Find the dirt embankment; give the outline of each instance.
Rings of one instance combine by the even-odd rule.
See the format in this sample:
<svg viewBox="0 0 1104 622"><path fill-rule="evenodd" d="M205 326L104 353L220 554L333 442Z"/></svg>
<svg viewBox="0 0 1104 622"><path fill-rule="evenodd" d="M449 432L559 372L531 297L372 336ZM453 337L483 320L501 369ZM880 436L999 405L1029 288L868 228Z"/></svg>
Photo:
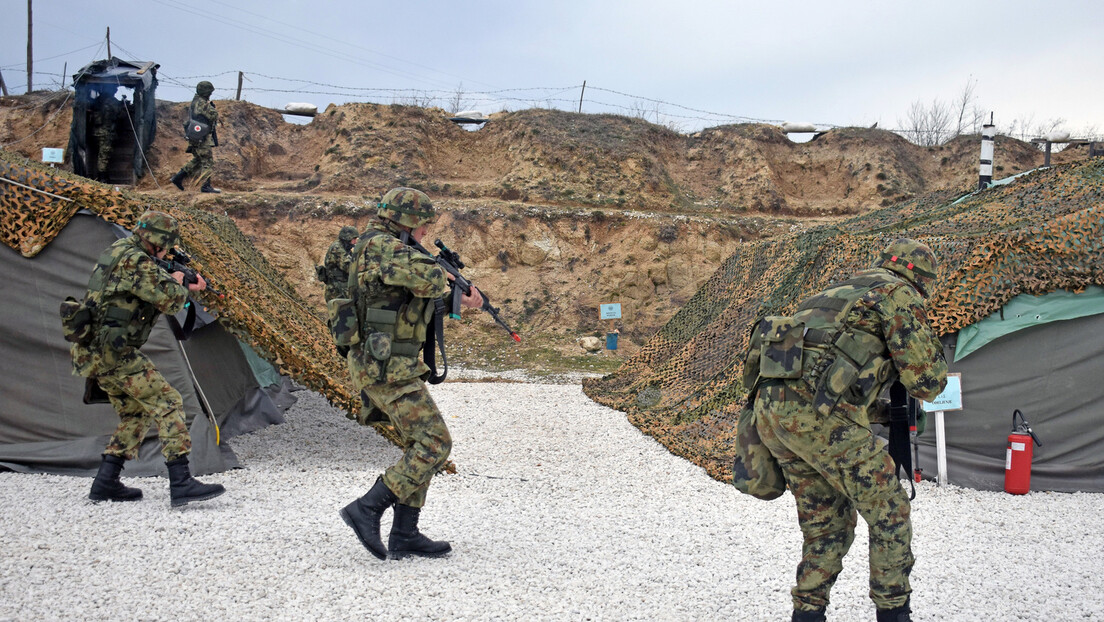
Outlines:
<svg viewBox="0 0 1104 622"><path fill-rule="evenodd" d="M538 340L562 354L576 353L575 337L605 332L610 323L598 319L599 303L622 302L622 347L631 350L663 325L742 241L886 205L943 188L970 190L976 185L980 137L966 135L939 147L921 148L886 130L855 128L833 129L805 143L793 143L774 125L729 125L683 135L636 118L535 109L494 115L482 129L470 132L448 121L444 111L397 105L351 104L330 107L305 126L285 122L280 113L245 102L217 101L220 121L214 180L224 194L180 193L166 180L189 159L180 130L187 103L158 102L157 138L147 156L151 171L136 187L230 214L263 252L321 310L321 287L312 272L342 224L364 225L373 216L375 200L391 186L413 186L429 193L445 214L433 233L463 255L472 278L488 292L520 331L543 336ZM38 160L42 148L67 145L72 109L63 92L0 98L0 145ZM1003 177L1043 164L1043 152L1029 144L998 136L994 177ZM497 329L481 320L460 335L489 337ZM1053 156L1056 163L1085 158L1085 149L1068 149Z"/></svg>

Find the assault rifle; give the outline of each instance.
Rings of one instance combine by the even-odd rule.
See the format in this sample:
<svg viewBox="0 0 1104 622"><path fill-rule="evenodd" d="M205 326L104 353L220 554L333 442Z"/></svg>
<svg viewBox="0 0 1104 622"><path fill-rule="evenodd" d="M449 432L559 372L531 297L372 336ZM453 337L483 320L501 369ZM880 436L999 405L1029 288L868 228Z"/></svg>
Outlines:
<svg viewBox="0 0 1104 622"><path fill-rule="evenodd" d="M441 267L454 277L452 281L448 313L449 317L456 319L460 319L461 303L461 296L470 294L473 284L459 272L465 265L456 252L449 249L438 238L434 244L441 251L435 256L411 238L407 241L412 247L434 258ZM500 317L499 308L494 307L486 293L480 290L483 300L481 310L487 312L497 324L507 331L516 342L521 342L520 336Z"/></svg>
<svg viewBox="0 0 1104 622"><path fill-rule="evenodd" d="M192 260L191 256L178 248L174 248L168 253L164 259L156 260L159 265L171 274L175 272L179 272L183 273L183 285L186 287L199 281L199 272L189 266ZM226 296L214 288L213 288L208 281L204 290L212 293L221 299Z"/></svg>
<svg viewBox="0 0 1104 622"><path fill-rule="evenodd" d="M921 409L919 400L910 396L901 381L895 381L890 388L889 428L888 451L895 464L895 476L900 477L901 471L908 477L911 491L910 500L915 498L914 476L914 459L917 448L917 427ZM909 443L913 445L911 453Z"/></svg>

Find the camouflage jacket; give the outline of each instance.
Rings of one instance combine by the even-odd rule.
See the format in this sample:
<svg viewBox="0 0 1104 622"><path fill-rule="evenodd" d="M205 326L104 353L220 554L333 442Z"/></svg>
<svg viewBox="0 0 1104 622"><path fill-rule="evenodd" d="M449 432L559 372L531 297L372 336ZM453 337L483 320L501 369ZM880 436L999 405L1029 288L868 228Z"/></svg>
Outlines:
<svg viewBox="0 0 1104 622"><path fill-rule="evenodd" d="M861 395L847 393L835 406L859 423L869 423L870 410L882 389L895 378L900 380L910 394L919 399L931 401L945 388L947 365L941 343L930 326L926 313L924 300L913 285L889 270L874 268L857 273L853 279L868 278L878 282L859 297L848 312L843 323L853 334L876 338L880 342L873 360L885 359L884 370L872 365L873 372L869 378L865 369L853 382ZM814 402L818 370L813 368L813 379L804 374L802 379L786 380L787 386L804 399ZM842 292L855 281L848 280L817 295L831 297L836 292ZM805 338L806 353L804 366L808 366L811 349L808 332ZM828 364L832 359L831 351L822 361Z"/></svg>
<svg viewBox="0 0 1104 622"><path fill-rule="evenodd" d="M88 297L96 303L94 315L94 337L89 345L72 344L71 349L74 373L82 376L103 375L131 356L147 339L154 323L161 313L175 314L182 309L187 299L187 289L179 283L148 254L137 237L131 236L116 241L102 253L90 279Z"/></svg>
<svg viewBox="0 0 1104 622"><path fill-rule="evenodd" d="M336 298L348 298L348 284L349 272L352 258L351 251L347 249L341 241L337 240L330 245L324 260L323 265L325 289L324 296L326 301Z"/></svg>
<svg viewBox="0 0 1104 622"><path fill-rule="evenodd" d="M350 370L354 378L369 379L374 382L397 382L420 377L430 371L417 352L407 352L400 346L419 346L424 341L433 310L432 300L442 297L448 291L448 282L444 271L433 258L402 243L396 231L381 221L370 224L362 235L354 251L351 269L356 271L355 291L349 293L358 299L358 314L363 335L361 343L351 348L349 358ZM373 357L370 348L378 343L380 333L388 334L392 355L383 362ZM369 317L371 309L397 312L397 321L390 327L372 323Z"/></svg>
<svg viewBox="0 0 1104 622"><path fill-rule="evenodd" d="M189 107L189 119L192 118L202 121L206 120L210 128L210 132L199 142L193 144L214 147L214 137L218 121L218 113L213 103L199 95L195 95ZM186 118L185 124L189 121Z"/></svg>

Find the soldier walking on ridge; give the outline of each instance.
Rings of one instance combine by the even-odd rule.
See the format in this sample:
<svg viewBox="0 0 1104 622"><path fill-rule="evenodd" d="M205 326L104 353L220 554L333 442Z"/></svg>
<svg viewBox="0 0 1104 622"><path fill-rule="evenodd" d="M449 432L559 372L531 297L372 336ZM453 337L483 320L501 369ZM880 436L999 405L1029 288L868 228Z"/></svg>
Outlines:
<svg viewBox="0 0 1104 622"><path fill-rule="evenodd" d="M213 148L219 146L217 131L218 113L210 97L214 90L213 83L201 80L196 87L196 93L190 105L188 118L185 122L185 133L190 145L186 150L194 157L170 179L180 190L184 190L182 183L188 176L193 176L202 181L201 193L217 193L221 191L212 186L210 180L213 168Z"/></svg>

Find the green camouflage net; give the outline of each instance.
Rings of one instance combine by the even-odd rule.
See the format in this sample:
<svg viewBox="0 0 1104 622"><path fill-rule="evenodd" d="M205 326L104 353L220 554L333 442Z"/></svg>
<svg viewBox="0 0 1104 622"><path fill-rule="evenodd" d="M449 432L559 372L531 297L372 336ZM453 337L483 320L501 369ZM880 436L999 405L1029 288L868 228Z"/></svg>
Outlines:
<svg viewBox="0 0 1104 622"><path fill-rule="evenodd" d="M1017 294L1044 294L1057 289L1079 291L1090 285L1104 285L1104 159L1093 160L1034 172L977 194L941 192L797 234L748 243L726 260L678 314L612 375L584 381L584 392L597 402L627 412L630 422L674 452L705 468L716 479L729 482L736 437L736 419L746 393L740 378L751 324L764 315L790 315L802 299L872 264L883 247L898 237L915 237L932 247L940 264L927 309L938 334L950 334L991 314Z"/></svg>
<svg viewBox="0 0 1104 622"><path fill-rule="evenodd" d="M345 362L337 356L324 320L311 310L280 273L269 264L229 218L124 191L60 171L49 169L0 149L0 240L26 257L34 257L51 242L79 209L86 209L129 230L146 209L166 211L179 221L183 247L193 258L193 266L226 298L219 299L205 292L200 296L208 311L217 316L224 327L297 382L321 394L353 420L359 415L361 402L351 382ZM372 423L379 432L397 445L400 440L388 424Z"/></svg>

